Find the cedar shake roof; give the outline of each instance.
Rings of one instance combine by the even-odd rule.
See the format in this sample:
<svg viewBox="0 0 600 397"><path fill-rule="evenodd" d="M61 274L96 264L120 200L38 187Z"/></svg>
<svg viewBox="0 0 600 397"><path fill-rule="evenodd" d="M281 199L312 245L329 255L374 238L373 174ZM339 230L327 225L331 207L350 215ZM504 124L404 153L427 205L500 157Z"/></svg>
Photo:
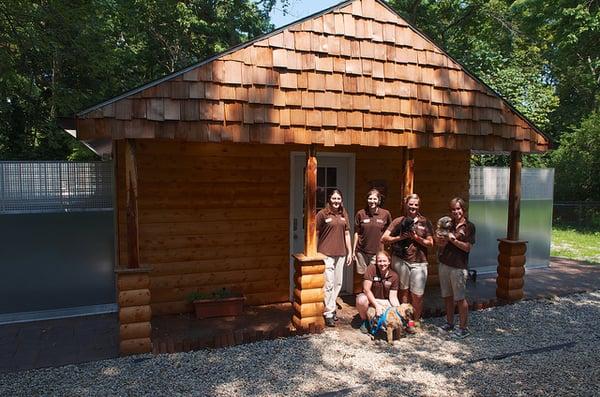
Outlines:
<svg viewBox="0 0 600 397"><path fill-rule="evenodd" d="M345 2L192 66L83 111L76 115L76 136L91 145L111 139L168 139L205 142L241 142L277 144L305 144L419 147L499 151L546 152L551 140L508 103L380 0L353 0Z"/></svg>

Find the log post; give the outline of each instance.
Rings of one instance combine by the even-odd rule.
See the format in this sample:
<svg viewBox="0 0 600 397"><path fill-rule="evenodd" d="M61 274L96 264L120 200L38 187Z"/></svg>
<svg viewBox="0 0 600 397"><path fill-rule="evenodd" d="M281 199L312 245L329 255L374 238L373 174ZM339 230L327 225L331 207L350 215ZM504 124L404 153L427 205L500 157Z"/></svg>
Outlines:
<svg viewBox="0 0 600 397"><path fill-rule="evenodd" d="M136 269L116 269L119 312L119 321L120 325L119 338L119 351L122 356L126 355L147 353L152 351L151 333L151 321L152 313L150 304L151 302L149 268L138 268Z"/></svg>
<svg viewBox="0 0 600 397"><path fill-rule="evenodd" d="M323 288L325 281L325 268L324 257L317 253L316 218L317 163L315 146L311 145L307 152L307 162L305 170L304 203L305 248L304 253L294 254L294 280L295 286L293 303L294 313L292 317L292 323L298 330L315 330L319 332L324 326L323 314L324 310L324 295Z"/></svg>
<svg viewBox="0 0 600 397"><path fill-rule="evenodd" d="M521 157L521 153L514 150L511 154L510 175L508 201L507 239L499 239L499 245L497 285L496 294L498 299L511 302L517 301L523 298L524 294L523 292L526 256L527 241L519 240L520 207L521 191L521 170L522 166Z"/></svg>
<svg viewBox="0 0 600 397"><path fill-rule="evenodd" d="M307 154L307 162L305 170L305 184L304 189L305 195L304 199L305 245L304 253L306 257L314 257L317 252L316 221L316 202L317 180L317 162L315 145L314 144L309 147Z"/></svg>
<svg viewBox="0 0 600 397"><path fill-rule="evenodd" d="M137 171L136 148L135 141L127 138L125 146L125 171L126 193L126 214L127 224L126 228L127 232L127 251L128 259L127 268L139 268L139 241L138 218L138 182Z"/></svg>
<svg viewBox="0 0 600 397"><path fill-rule="evenodd" d="M413 193L414 185L414 153L411 149L405 148L403 152L404 162L404 177L403 190L402 199L408 195Z"/></svg>

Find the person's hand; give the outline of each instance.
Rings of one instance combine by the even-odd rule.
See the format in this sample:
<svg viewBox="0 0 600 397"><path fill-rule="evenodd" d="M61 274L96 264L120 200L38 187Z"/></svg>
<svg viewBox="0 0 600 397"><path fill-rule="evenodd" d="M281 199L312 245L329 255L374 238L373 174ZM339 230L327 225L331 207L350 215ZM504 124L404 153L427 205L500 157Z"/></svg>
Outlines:
<svg viewBox="0 0 600 397"><path fill-rule="evenodd" d="M353 256L353 254L350 254L346 256L346 266L350 266L352 262Z"/></svg>
<svg viewBox="0 0 600 397"><path fill-rule="evenodd" d="M448 235L448 240L452 242L453 242L457 240L455 235L453 235L455 234L450 232Z"/></svg>
<svg viewBox="0 0 600 397"><path fill-rule="evenodd" d="M377 316L381 316L383 314L384 310L382 306L378 304L377 304L375 308L376 310L376 314Z"/></svg>

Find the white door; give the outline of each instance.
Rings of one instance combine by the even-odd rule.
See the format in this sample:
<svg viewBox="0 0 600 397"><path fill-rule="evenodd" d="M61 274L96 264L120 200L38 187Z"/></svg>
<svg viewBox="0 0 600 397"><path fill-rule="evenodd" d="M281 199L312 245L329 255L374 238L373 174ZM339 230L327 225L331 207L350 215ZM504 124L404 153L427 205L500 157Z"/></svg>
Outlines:
<svg viewBox="0 0 600 397"><path fill-rule="evenodd" d="M343 192L344 205L350 217L349 222L351 229L353 229L354 209L354 155L343 153L317 153L317 211L325 206L328 194L333 189L338 188ZM294 152L291 155L291 180L290 221L290 254L303 252L304 248L304 180L306 161L306 153ZM353 287L353 267L345 267L342 292L352 293ZM290 299L293 299L293 277L294 271L292 259L290 265Z"/></svg>

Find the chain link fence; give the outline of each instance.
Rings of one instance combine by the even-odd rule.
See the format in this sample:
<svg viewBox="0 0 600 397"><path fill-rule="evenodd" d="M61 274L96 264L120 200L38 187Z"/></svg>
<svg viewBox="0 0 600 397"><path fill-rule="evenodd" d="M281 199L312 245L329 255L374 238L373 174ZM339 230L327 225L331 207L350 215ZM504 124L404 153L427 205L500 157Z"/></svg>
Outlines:
<svg viewBox="0 0 600 397"><path fill-rule="evenodd" d="M97 210L111 210L113 206L113 173L112 162L54 162L0 162L0 214L39 213Z"/></svg>
<svg viewBox="0 0 600 397"><path fill-rule="evenodd" d="M564 201L562 202L555 202L553 208L553 224L560 226L568 226L596 230L600 230L600 201Z"/></svg>

